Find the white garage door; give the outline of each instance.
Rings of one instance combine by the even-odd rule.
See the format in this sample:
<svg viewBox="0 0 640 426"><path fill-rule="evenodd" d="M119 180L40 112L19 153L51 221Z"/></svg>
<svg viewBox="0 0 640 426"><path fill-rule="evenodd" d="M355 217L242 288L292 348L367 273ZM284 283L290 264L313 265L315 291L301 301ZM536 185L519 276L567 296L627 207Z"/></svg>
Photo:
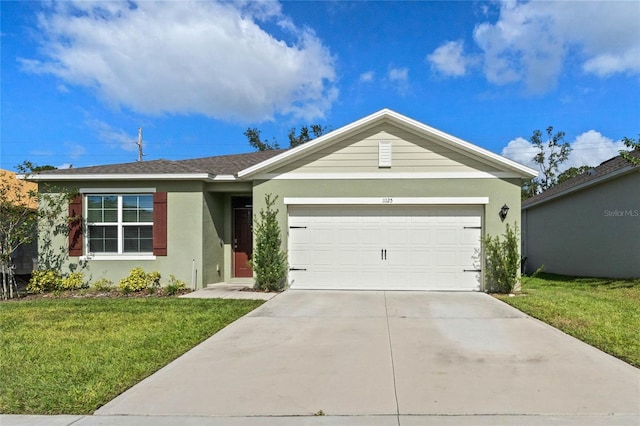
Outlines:
<svg viewBox="0 0 640 426"><path fill-rule="evenodd" d="M290 205L288 212L289 277L291 288L304 289L363 289L412 290L480 290L480 266L481 206L310 206Z"/></svg>

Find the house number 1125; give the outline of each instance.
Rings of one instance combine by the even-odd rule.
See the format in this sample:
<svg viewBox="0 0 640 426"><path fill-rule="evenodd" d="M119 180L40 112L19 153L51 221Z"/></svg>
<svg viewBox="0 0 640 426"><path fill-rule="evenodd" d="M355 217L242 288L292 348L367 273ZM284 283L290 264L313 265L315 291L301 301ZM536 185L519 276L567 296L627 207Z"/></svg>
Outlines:
<svg viewBox="0 0 640 426"><path fill-rule="evenodd" d="M392 204L393 202L393 198L389 198L391 197L387 198L382 198L382 203L385 204Z"/></svg>

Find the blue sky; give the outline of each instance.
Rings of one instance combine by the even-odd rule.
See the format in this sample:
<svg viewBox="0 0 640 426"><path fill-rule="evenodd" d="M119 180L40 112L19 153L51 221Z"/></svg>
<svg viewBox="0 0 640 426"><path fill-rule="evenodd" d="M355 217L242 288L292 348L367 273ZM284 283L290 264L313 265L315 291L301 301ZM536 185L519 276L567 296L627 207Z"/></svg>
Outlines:
<svg viewBox="0 0 640 426"><path fill-rule="evenodd" d="M249 127L261 128L263 137L276 137L284 146L289 128L318 123L335 129L386 107L527 165L535 152L527 141L534 130L552 126L565 132L574 149L566 166L595 165L617 154L624 136L637 138L640 131L640 5L638 1L540 2L342 2L177 2L115 2L97 1L65 2L1 1L0 168L12 169L24 160L63 168L136 161L137 128L143 127L145 159L182 159L252 151L243 133Z"/></svg>

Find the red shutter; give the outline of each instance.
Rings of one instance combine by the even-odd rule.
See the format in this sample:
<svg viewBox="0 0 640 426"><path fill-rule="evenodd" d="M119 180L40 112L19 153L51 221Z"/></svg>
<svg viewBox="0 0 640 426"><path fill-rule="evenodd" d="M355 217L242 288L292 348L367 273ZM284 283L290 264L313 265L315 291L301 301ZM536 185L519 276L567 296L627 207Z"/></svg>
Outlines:
<svg viewBox="0 0 640 426"><path fill-rule="evenodd" d="M82 195L80 194L72 199L69 205L69 234L68 238L69 256L83 256L82 207Z"/></svg>
<svg viewBox="0 0 640 426"><path fill-rule="evenodd" d="M167 256L167 192L154 192L153 219L153 254L157 256Z"/></svg>

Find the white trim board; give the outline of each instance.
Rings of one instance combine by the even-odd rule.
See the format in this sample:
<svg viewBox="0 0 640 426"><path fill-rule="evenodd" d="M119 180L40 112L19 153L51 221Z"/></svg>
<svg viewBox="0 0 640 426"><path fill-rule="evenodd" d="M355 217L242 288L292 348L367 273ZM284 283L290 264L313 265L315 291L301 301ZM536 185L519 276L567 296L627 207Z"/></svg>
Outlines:
<svg viewBox="0 0 640 426"><path fill-rule="evenodd" d="M489 197L285 197L283 201L285 205L485 205L489 203Z"/></svg>
<svg viewBox="0 0 640 426"><path fill-rule="evenodd" d="M71 181L78 180L93 181L100 180L104 181L113 180L201 180L210 181L215 180L213 176L207 173L169 173L165 174L73 174L65 175L49 174L37 175L39 174L30 175L27 180L32 181Z"/></svg>
<svg viewBox="0 0 640 426"><path fill-rule="evenodd" d="M346 172L342 173L297 173L265 174L257 175L252 179L261 180L330 180L381 179L489 179L512 178L521 178L516 174L508 172L414 172L376 172L350 173Z"/></svg>
<svg viewBox="0 0 640 426"><path fill-rule="evenodd" d="M129 261L156 260L156 256L152 254L146 255L129 255L125 254L119 255L115 254L109 255L100 255L90 254L86 255L80 256L80 260L87 261Z"/></svg>
<svg viewBox="0 0 640 426"><path fill-rule="evenodd" d="M147 194L156 192L156 188L80 188L78 192L85 195L90 194L115 194L113 195L122 194Z"/></svg>

